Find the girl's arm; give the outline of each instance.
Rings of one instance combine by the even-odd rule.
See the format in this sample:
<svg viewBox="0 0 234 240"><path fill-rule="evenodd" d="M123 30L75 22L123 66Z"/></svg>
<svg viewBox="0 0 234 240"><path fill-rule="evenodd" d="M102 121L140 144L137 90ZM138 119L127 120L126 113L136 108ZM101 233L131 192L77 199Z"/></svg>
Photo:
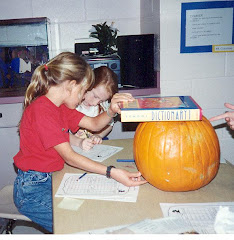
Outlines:
<svg viewBox="0 0 234 240"><path fill-rule="evenodd" d="M82 142L82 139L78 137L77 137L73 134L69 133L69 136L70 144L76 146L80 147Z"/></svg>
<svg viewBox="0 0 234 240"><path fill-rule="evenodd" d="M120 107L119 106L120 102L129 101L133 101L134 99L131 94L127 93L121 93L123 94L118 93L116 94L115 94L111 100L111 104L108 110L108 115L107 112L104 112L95 117L90 117L84 116L81 120L79 124L80 127L87 129L94 132L101 131L111 120L115 115L115 113L121 113Z"/></svg>
<svg viewBox="0 0 234 240"><path fill-rule="evenodd" d="M94 147L94 145L99 144L103 141L102 140L101 138L97 139L91 138L80 138L77 136L70 133L69 136L70 144L76 146L80 147L82 149L87 151Z"/></svg>
<svg viewBox="0 0 234 240"><path fill-rule="evenodd" d="M91 172L99 174L106 175L107 166L106 168L106 166L99 163L91 160L81 155L80 155L73 151L73 150L68 142L64 142L54 147L55 149L64 160L66 163L74 167L81 169L85 171ZM111 171L111 176L112 178L128 187L133 186L138 186L143 184L147 182L146 180L142 180L141 177L141 173L139 172L132 173L122 169L112 168Z"/></svg>
<svg viewBox="0 0 234 240"><path fill-rule="evenodd" d="M98 132L94 132L94 135L97 135L101 138L103 138L109 134L112 130L113 126L107 125L103 130Z"/></svg>

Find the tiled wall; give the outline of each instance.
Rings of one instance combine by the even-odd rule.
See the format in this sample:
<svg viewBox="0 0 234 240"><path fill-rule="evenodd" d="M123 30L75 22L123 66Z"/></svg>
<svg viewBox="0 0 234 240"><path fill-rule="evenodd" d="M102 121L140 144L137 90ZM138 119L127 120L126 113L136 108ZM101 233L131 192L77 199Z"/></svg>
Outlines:
<svg viewBox="0 0 234 240"><path fill-rule="evenodd" d="M204 110L203 113L208 118L215 115L220 114L227 110L224 107L224 103L227 102L234 104L234 53L202 53L180 54L180 47L181 3L185 1L180 0L176 1L172 0L160 0L160 45L160 77L161 91L162 95L192 95L194 98ZM234 164L234 131L230 131L226 126L226 124L222 125L225 121L222 120L212 123L215 127L221 144L221 158L224 158L230 161ZM186 2L195 2L187 0Z"/></svg>
<svg viewBox="0 0 234 240"><path fill-rule="evenodd" d="M44 0L21 0L20 2L17 0L10 0L6 1L0 1L0 19L8 19L40 17L46 17L50 19L51 23L51 42L52 50L50 56L52 57L63 51L70 51L74 52L74 43L76 38L87 38L89 35L89 30L92 26L92 24L102 23L106 21L109 26L114 21L114 26L119 29L118 35L125 35L145 33L159 33L159 0L93 0L56 0L52 1ZM111 133L110 138L130 138L134 136L134 131L128 132L122 132L122 127L120 123L116 123L113 132Z"/></svg>
<svg viewBox="0 0 234 240"><path fill-rule="evenodd" d="M92 26L92 24L102 23L106 21L109 26L112 21L116 23L113 25L119 29L119 35L134 34L140 34L140 0L117 0L119 1L111 0L56 0L52 1L44 0L24 0L18 1L16 0L0 1L0 19L8 19L40 17L48 17L51 22L52 57L63 51L74 51L74 40L77 38L87 38L89 35L89 30ZM152 2L147 0L146 2Z"/></svg>

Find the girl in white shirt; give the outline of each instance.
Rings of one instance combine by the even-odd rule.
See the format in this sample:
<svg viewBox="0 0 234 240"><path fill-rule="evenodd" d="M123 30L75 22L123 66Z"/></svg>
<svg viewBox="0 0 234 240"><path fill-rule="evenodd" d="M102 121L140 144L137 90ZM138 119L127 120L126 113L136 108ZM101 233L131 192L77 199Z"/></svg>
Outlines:
<svg viewBox="0 0 234 240"><path fill-rule="evenodd" d="M94 68L95 82L92 89L85 94L82 103L77 107L77 111L81 112L88 116L93 117L97 116L108 109L110 105L110 100L114 94L118 92L118 82L117 75L109 68L105 66L102 66L95 69ZM104 128L98 132L90 132L85 129L81 129L74 135L70 135L71 144L78 146L84 150L88 150L92 148L95 144L99 144L103 141L101 140L110 133L112 129L114 124L114 119Z"/></svg>

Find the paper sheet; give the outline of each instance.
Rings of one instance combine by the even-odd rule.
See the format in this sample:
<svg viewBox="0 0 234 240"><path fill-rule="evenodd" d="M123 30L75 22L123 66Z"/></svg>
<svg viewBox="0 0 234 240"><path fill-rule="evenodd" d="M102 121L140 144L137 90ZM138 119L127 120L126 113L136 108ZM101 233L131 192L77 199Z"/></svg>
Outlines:
<svg viewBox="0 0 234 240"><path fill-rule="evenodd" d="M83 178L79 179L82 174L65 173L61 183L55 196L56 197L66 197L86 199L106 200L115 201L132 202L136 202L139 190L139 186L133 187L127 187L113 179L109 179L102 175L96 174L86 174Z"/></svg>
<svg viewBox="0 0 234 240"><path fill-rule="evenodd" d="M98 144L93 147L93 148L88 151L85 151L80 148L76 146L72 146L73 150L79 154L86 157L98 162L101 162L112 156L117 153L123 149L122 147L111 146L107 145Z"/></svg>
<svg viewBox="0 0 234 240"><path fill-rule="evenodd" d="M215 232L219 234L234 234L234 207L233 209L232 207L233 211L230 211L229 207L221 207L220 205L219 209L218 213L217 213L214 225Z"/></svg>
<svg viewBox="0 0 234 240"><path fill-rule="evenodd" d="M192 227L187 224L182 218L174 217L168 217L166 218L161 218L152 220L150 219L146 219L137 223L133 224L130 225L124 228L110 232L113 234L173 234L186 233L190 233L194 231Z"/></svg>
<svg viewBox="0 0 234 240"><path fill-rule="evenodd" d="M80 232L79 234L174 234L185 233L189 233L193 232L193 228L186 223L182 218L172 217L166 217L168 218L150 219L145 219L139 222L138 222L131 224L116 226L107 228L99 229L92 230L84 232Z"/></svg>
<svg viewBox="0 0 234 240"><path fill-rule="evenodd" d="M220 206L227 206L234 211L234 202L218 202L214 203L178 203L180 204L172 203L160 203L160 206L162 210L164 217L169 217L167 216L174 217L180 217L193 227L196 232L206 234L215 234L214 225L215 219Z"/></svg>
<svg viewBox="0 0 234 240"><path fill-rule="evenodd" d="M84 200L77 199L71 198L66 198L66 197L58 204L58 208L66 209L69 210L76 211L80 208L84 201Z"/></svg>
<svg viewBox="0 0 234 240"><path fill-rule="evenodd" d="M117 226L116 226L104 228L97 229L85 231L83 232L77 232L74 234L111 234L113 231L118 230L127 226L129 225L119 225Z"/></svg>

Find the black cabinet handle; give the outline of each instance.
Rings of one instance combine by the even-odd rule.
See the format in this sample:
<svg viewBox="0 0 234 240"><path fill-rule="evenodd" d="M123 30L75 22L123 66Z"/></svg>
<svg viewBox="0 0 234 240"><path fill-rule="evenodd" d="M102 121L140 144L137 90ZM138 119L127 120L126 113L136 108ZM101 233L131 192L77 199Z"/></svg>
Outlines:
<svg viewBox="0 0 234 240"><path fill-rule="evenodd" d="M0 118L2 118L2 113L0 113Z"/></svg>

